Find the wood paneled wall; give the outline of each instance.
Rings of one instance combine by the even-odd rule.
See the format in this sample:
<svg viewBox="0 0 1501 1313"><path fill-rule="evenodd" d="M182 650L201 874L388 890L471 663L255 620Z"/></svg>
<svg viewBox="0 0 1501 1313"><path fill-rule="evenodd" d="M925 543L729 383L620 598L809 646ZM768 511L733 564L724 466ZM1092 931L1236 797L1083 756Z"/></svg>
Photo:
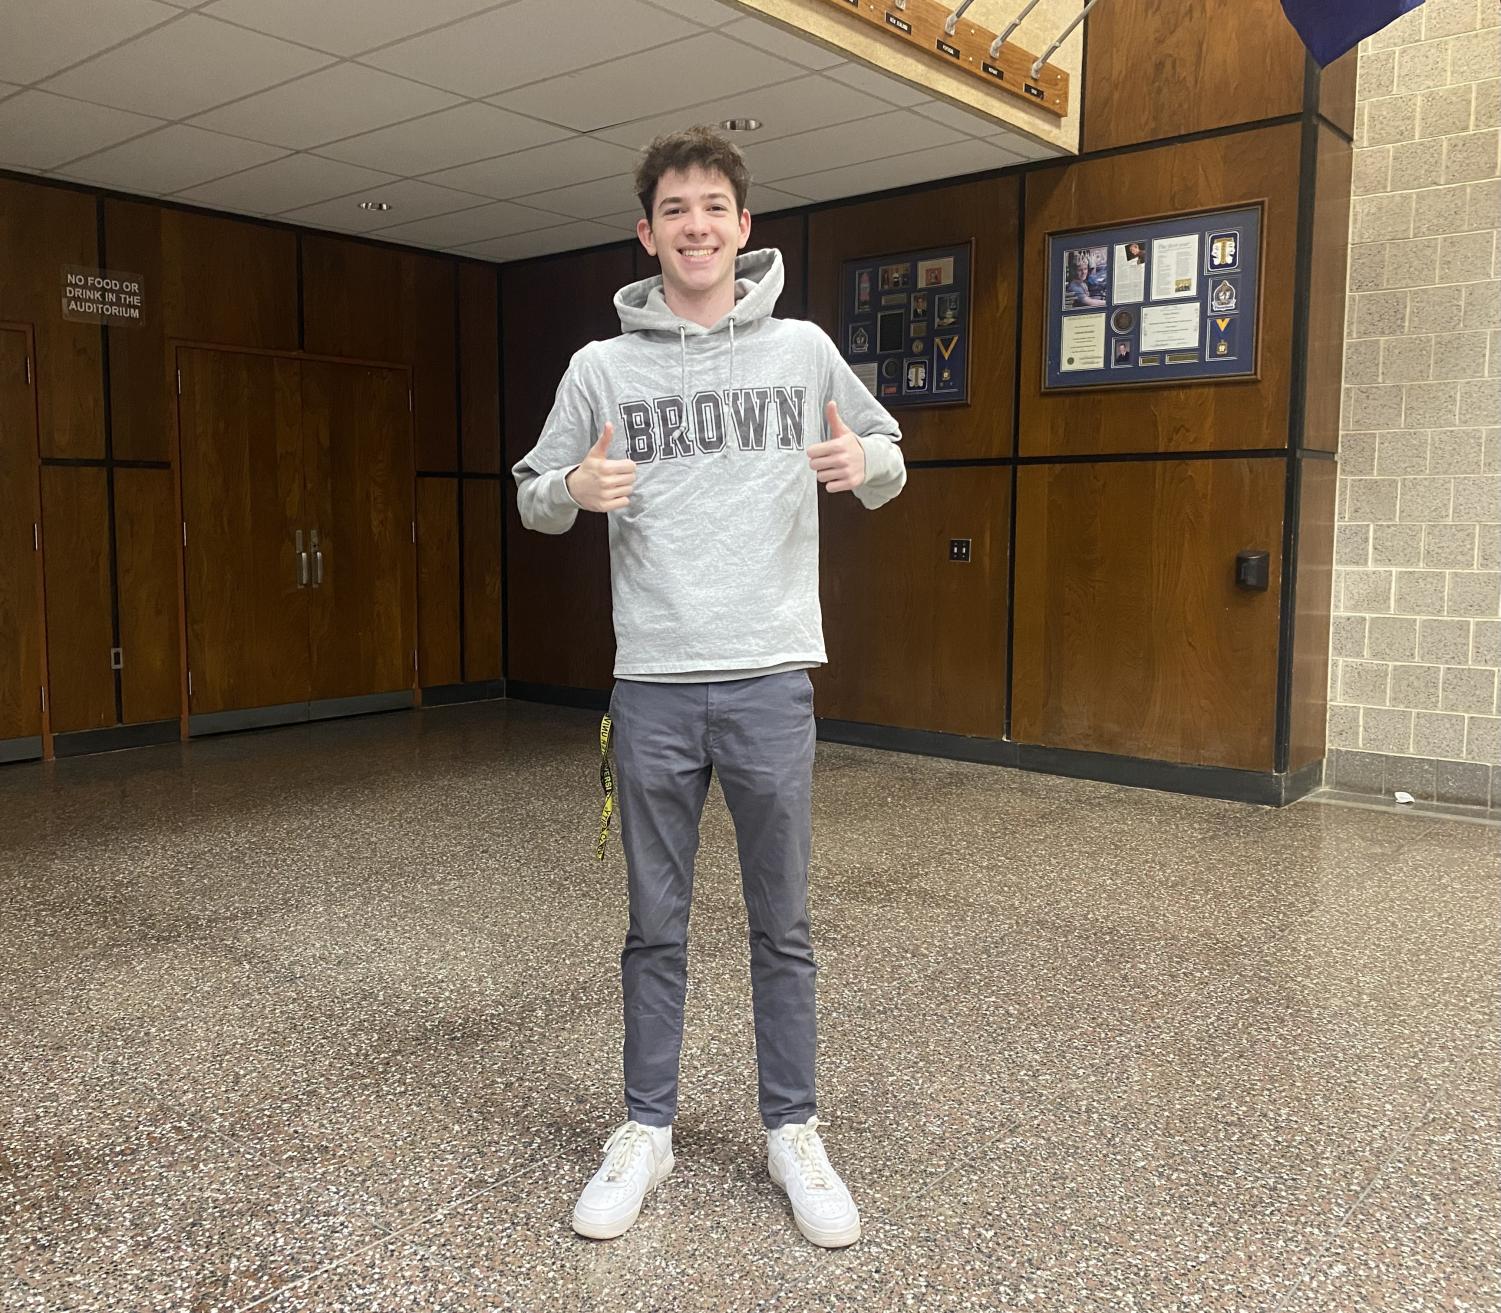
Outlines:
<svg viewBox="0 0 1501 1313"><path fill-rule="evenodd" d="M1016 347L1017 247L1020 224L1018 178L1011 176L913 193L905 196L818 211L809 217L810 316L833 337L839 332L838 298L842 263L872 254L972 242L973 338L969 350L971 404L963 407L903 408L899 414L907 461L1009 457L1012 450Z"/></svg>
<svg viewBox="0 0 1501 1313"><path fill-rule="evenodd" d="M101 384L102 338L98 327L63 320L60 314L63 266L68 265L97 266L99 220L95 198L87 193L41 186L0 178L0 320L27 323L33 326L38 366L38 419L42 457L102 460L105 454L104 402Z"/></svg>
<svg viewBox="0 0 1501 1313"><path fill-rule="evenodd" d="M146 292L142 324L108 329L112 444L116 459L171 461L175 439L175 364L171 340L293 351L298 347L297 237L293 232L139 202L110 199L103 206L109 267L141 275Z"/></svg>
<svg viewBox="0 0 1501 1313"><path fill-rule="evenodd" d="M1044 309L1041 296L1028 296L1022 315L1020 454L1027 456L1277 448L1287 446L1293 362L1291 357L1298 220L1300 126L1286 125L1081 161L1031 173L1026 182L1026 285L1041 288L1046 278L1046 235L1051 232L1171 214L1265 201L1262 254L1260 379L1175 386L1042 392Z"/></svg>
<svg viewBox="0 0 1501 1313"><path fill-rule="evenodd" d="M1266 459L1188 460L1035 465L1020 468L1017 513L1013 735L1019 742L1267 772L1273 769L1284 461ZM1238 589L1234 575L1236 553L1244 548L1270 551L1272 587L1264 593Z"/></svg>
<svg viewBox="0 0 1501 1313"><path fill-rule="evenodd" d="M848 494L821 495L821 588L828 664L814 675L818 715L835 719L998 739L1004 734L1006 674L1007 585L1012 468L997 467L914 470L900 497L871 513ZM970 538L972 559L966 564L948 560L948 545L953 538Z"/></svg>
<svg viewBox="0 0 1501 1313"><path fill-rule="evenodd" d="M181 530L176 463L176 343L333 355L405 365L412 371L419 467L443 476L418 488L422 684L494 680L502 675L498 278L493 266L60 186L0 177L0 318L33 327L35 339L52 729L61 732L175 720L184 699L180 623ZM142 322L105 329L61 319L62 267L77 264L140 274L145 290ZM121 648L121 669L111 670L111 647Z"/></svg>
<svg viewBox="0 0 1501 1313"><path fill-rule="evenodd" d="M531 683L602 691L610 686L614 652L606 526L602 516L581 513L573 529L565 535L541 535L522 528L512 482L507 488L507 615L508 679ZM638 277L635 252L638 244L608 247L507 268L501 281L505 395L505 465L508 470L530 450L538 438L572 354L588 342L620 332L612 301L616 290Z"/></svg>
<svg viewBox="0 0 1501 1313"><path fill-rule="evenodd" d="M1094 152L1301 113L1308 63L1302 43L1278 4L1267 0L1119 0L1098 6L1089 17L1085 68L1082 151ZM1355 56L1353 52L1323 71L1318 107L1348 134L1353 133Z"/></svg>

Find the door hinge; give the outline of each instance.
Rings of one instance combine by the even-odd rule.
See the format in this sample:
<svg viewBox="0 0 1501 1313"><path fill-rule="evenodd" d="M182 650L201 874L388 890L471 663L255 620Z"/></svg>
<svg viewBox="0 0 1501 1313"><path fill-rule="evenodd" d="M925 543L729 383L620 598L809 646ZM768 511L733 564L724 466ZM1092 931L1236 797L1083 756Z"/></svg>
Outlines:
<svg viewBox="0 0 1501 1313"><path fill-rule="evenodd" d="M414 412L414 405L413 390L409 387L408 393L409 409L409 413Z"/></svg>
<svg viewBox="0 0 1501 1313"><path fill-rule="evenodd" d="M32 368L31 359L28 355L25 359L25 381L28 387L32 384Z"/></svg>
<svg viewBox="0 0 1501 1313"><path fill-rule="evenodd" d="M178 397L182 395L182 379L181 370L180 368L176 370L176 389Z"/></svg>
<svg viewBox="0 0 1501 1313"><path fill-rule="evenodd" d="M411 526L411 539L414 545L417 541L417 527L415 519L413 520Z"/></svg>
<svg viewBox="0 0 1501 1313"><path fill-rule="evenodd" d="M33 528L33 537L34 551L39 551L39 525L34 521Z"/></svg>
<svg viewBox="0 0 1501 1313"><path fill-rule="evenodd" d="M188 528L185 520L182 523L182 545L186 548L188 541Z"/></svg>
<svg viewBox="0 0 1501 1313"><path fill-rule="evenodd" d="M414 673L418 670L418 653L416 649L412 649L412 662Z"/></svg>
<svg viewBox="0 0 1501 1313"><path fill-rule="evenodd" d="M123 670L123 649L120 647L112 647L110 650L111 670Z"/></svg>
<svg viewBox="0 0 1501 1313"><path fill-rule="evenodd" d="M193 675L190 669L187 673L187 689L189 698L193 697Z"/></svg>
<svg viewBox="0 0 1501 1313"><path fill-rule="evenodd" d="M40 689L41 711L45 714L47 710L47 691L44 685Z"/></svg>

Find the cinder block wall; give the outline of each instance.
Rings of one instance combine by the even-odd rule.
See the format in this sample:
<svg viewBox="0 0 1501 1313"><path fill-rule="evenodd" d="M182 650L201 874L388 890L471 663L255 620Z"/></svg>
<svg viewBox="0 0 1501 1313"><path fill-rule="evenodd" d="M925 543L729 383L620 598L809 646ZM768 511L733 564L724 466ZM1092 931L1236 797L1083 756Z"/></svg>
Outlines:
<svg viewBox="0 0 1501 1313"><path fill-rule="evenodd" d="M1400 788L1427 800L1501 806L1501 723L1497 703L1501 642L1501 377L1501 334L1498 330L1498 71L1501 67L1501 9L1496 0L1430 0L1364 44L1359 63L1331 662L1328 783L1340 788L1386 795Z"/></svg>

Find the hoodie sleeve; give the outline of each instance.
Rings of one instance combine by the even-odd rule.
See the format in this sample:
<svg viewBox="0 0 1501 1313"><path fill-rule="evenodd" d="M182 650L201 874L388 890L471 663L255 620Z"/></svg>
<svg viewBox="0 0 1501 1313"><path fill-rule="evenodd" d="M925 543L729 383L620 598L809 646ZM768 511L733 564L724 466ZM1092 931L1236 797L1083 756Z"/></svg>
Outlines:
<svg viewBox="0 0 1501 1313"><path fill-rule="evenodd" d="M511 470L518 486L518 507L523 523L528 529L559 535L573 527L579 508L566 487L566 477L583 461L603 426L597 421L585 382L587 345L574 355L558 387L553 407L534 448Z"/></svg>
<svg viewBox="0 0 1501 1313"><path fill-rule="evenodd" d="M853 494L867 509L874 510L897 496L906 483L906 469L900 446L901 432L897 422L853 372L827 334L818 329L826 364L825 375L828 381L820 411L828 400L836 402L841 418L858 437L865 454L866 478Z"/></svg>

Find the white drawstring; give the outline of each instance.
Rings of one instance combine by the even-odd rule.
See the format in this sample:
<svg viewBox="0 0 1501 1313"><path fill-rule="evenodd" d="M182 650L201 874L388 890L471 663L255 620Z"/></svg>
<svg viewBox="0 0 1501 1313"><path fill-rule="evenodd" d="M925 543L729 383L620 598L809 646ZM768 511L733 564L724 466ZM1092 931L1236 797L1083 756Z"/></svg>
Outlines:
<svg viewBox="0 0 1501 1313"><path fill-rule="evenodd" d="M729 370L729 382L727 391L732 391L734 386L735 358L736 339L735 335L736 321L733 313L729 318L730 359Z"/></svg>
<svg viewBox="0 0 1501 1313"><path fill-rule="evenodd" d="M679 323L681 393L683 404L683 416L678 425L669 436L669 440L677 440L687 432L688 409L691 403L688 386L688 356L686 346L686 324ZM729 381L727 392L733 390L735 373L736 335L736 318L733 314L728 319L730 348ZM727 435L722 450L729 450L730 444Z"/></svg>

